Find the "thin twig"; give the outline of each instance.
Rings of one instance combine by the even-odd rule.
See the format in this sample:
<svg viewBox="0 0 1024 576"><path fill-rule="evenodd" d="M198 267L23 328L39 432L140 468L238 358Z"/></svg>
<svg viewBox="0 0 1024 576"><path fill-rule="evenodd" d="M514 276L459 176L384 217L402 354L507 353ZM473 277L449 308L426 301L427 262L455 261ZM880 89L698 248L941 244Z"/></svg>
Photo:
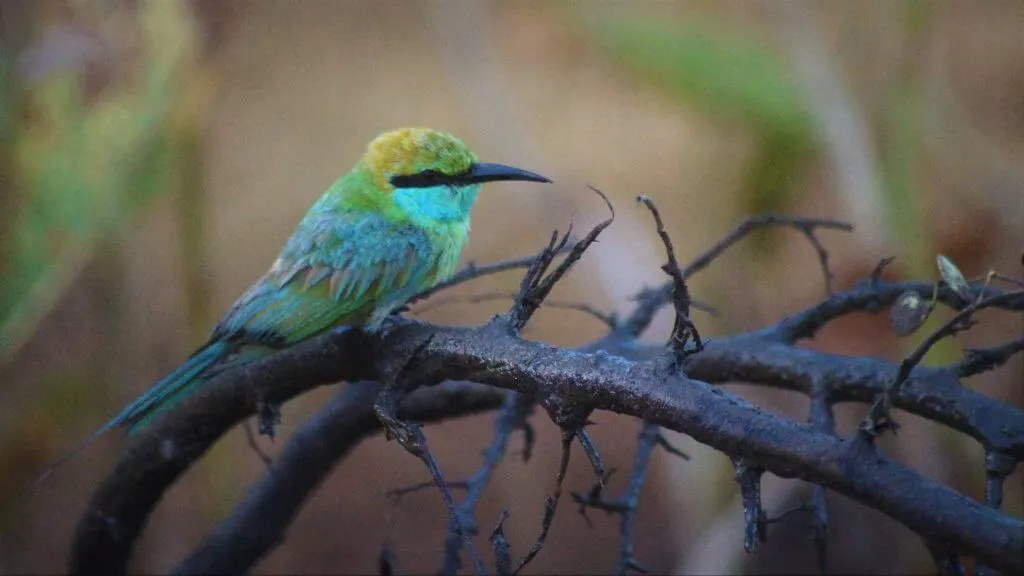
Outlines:
<svg viewBox="0 0 1024 576"><path fill-rule="evenodd" d="M876 312L889 305L905 292L910 291L916 292L923 299L932 299L936 284L928 282L887 282L871 279L848 291L835 293L813 306L785 318L761 333L781 342L793 343L799 340L813 337L823 326L844 315L859 312ZM1015 311L1024 310L1024 292L1004 292L997 289L972 286L972 296L976 295L986 300L1004 294L1010 295L992 306L1001 309ZM962 298L943 283L938 290L936 299L954 310L962 310Z"/></svg>
<svg viewBox="0 0 1024 576"><path fill-rule="evenodd" d="M1024 337L995 347L980 349L966 349L964 358L952 367L960 378L964 378L988 371L1003 365L1014 355L1024 350Z"/></svg>
<svg viewBox="0 0 1024 576"><path fill-rule="evenodd" d="M687 354L686 345L690 338L694 338L695 346L694 352L699 352L703 347L702 340L696 327L690 318L690 294L681 269L676 258L674 246L661 218L660 213L651 198L645 195L640 195L636 200L645 205L652 215L656 224L656 230L663 243L666 252L667 262L662 266L662 270L671 277L672 295L675 311L675 318L670 340L670 344L677 361L681 361Z"/></svg>
<svg viewBox="0 0 1024 576"><path fill-rule="evenodd" d="M794 217L772 214L765 214L748 218L739 224L710 248L699 255L681 270L681 274L684 281L705 268L733 245L754 231L765 227L791 227L801 232L805 237L814 238L817 228L853 232L852 224L836 220ZM636 296L637 307L632 314L622 325L626 333L636 337L643 333L651 323L656 312L671 300L672 281L656 289L646 289ZM822 263L827 287L829 287L831 275L827 266L827 253L824 259L819 251L819 259ZM816 250L820 250L820 244L816 240L812 243Z"/></svg>
<svg viewBox="0 0 1024 576"><path fill-rule="evenodd" d="M479 303L491 301L515 299L517 292L489 292L480 294L458 295L441 298L435 298L425 305L417 309L414 314L418 315L439 307L459 303ZM610 328L614 328L617 321L614 314L605 313L595 307L581 302L563 301L547 299L542 303L541 307L557 308L573 310L585 313L597 319Z"/></svg>
<svg viewBox="0 0 1024 576"><path fill-rule="evenodd" d="M475 509L484 490L505 454L511 437L516 430L522 428L533 407L533 402L525 395L513 393L507 397L494 422L493 441L484 451L484 462L464 484L467 490L467 494L457 508L457 515L461 526L472 533L476 532ZM444 562L441 570L441 574L455 574L461 566L460 556L463 541L456 525L450 525L444 544Z"/></svg>
<svg viewBox="0 0 1024 576"><path fill-rule="evenodd" d="M615 215L614 208L605 194L593 186L587 186L604 200L611 214L609 218L599 223L582 239L574 244L565 258L550 274L544 275L555 255L567 246L568 232L559 242L557 231L553 234L548 247L539 256L524 278L514 305L509 314L510 323L516 331L522 328L548 295L554 286L575 264L589 247L595 242L602 231L613 223Z"/></svg>
<svg viewBox="0 0 1024 576"><path fill-rule="evenodd" d="M435 482L431 480L391 489L385 492L385 496L400 501L403 497L435 486ZM463 489L464 490L468 488L468 483L463 481L448 481L447 484L449 488Z"/></svg>
<svg viewBox="0 0 1024 576"><path fill-rule="evenodd" d="M814 542L820 572L823 576L827 574L828 560L828 540L830 529L827 507L827 489L819 485L815 485L807 504L807 509L810 513L812 518L812 538ZM835 435L835 419L833 409L824 391L824 384L819 382L811 398L811 406L808 420L811 425L824 432Z"/></svg>
<svg viewBox="0 0 1024 576"><path fill-rule="evenodd" d="M585 428L576 431L575 435L579 440L581 445L591 464L595 477L595 481L593 485L592 493L599 497L604 487L608 474L602 459L596 447Z"/></svg>
<svg viewBox="0 0 1024 576"><path fill-rule="evenodd" d="M473 262L469 262L466 267L447 280L438 283L414 296L406 302L406 306L425 299L439 292L481 277L507 271L528 268L534 264L538 258L537 254L525 257L495 263L482 266L478 266ZM555 255L570 251L564 246Z"/></svg>
<svg viewBox="0 0 1024 576"><path fill-rule="evenodd" d="M1019 288L1024 288L1024 279L1020 279L1004 275L992 269L990 272L978 278L970 280L970 284L981 283L986 286L994 279Z"/></svg>
<svg viewBox="0 0 1024 576"><path fill-rule="evenodd" d="M926 337L912 352L901 361L896 376L886 390L874 403L860 426L860 431L871 437L884 430L894 428L895 424L887 415L892 404L892 397L909 377L913 370L936 343L945 338L970 328L975 322L970 318L979 310L990 307L998 306L1024 296L1023 291L1008 292L973 302L965 307Z"/></svg>
<svg viewBox="0 0 1024 576"><path fill-rule="evenodd" d="M544 511L540 533L527 554L520 562L513 574L517 574L536 557L545 544L548 533L553 522L559 501L563 490L564 482L570 458L571 448L575 435L572 431L562 431L562 455L559 467L554 494L545 498Z"/></svg>
<svg viewBox="0 0 1024 576"><path fill-rule="evenodd" d="M249 448L251 449L264 464L265 468L269 469L272 464L272 458L259 446L248 419L243 421L243 428Z"/></svg>
<svg viewBox="0 0 1024 576"><path fill-rule="evenodd" d="M506 576L511 574L511 556L510 547L504 534L503 527L504 523L509 517L508 509L503 509L499 517L498 521L489 538L495 557L496 570L499 576Z"/></svg>
<svg viewBox="0 0 1024 576"><path fill-rule="evenodd" d="M614 574L623 575L631 570L642 574L650 571L636 559L634 548L634 534L640 497L654 448L660 446L672 453L688 460L689 456L672 446L661 433L659 426L645 421L640 431L632 470L624 494L613 500L607 500L602 498L599 490L592 489L587 495L573 493L572 497L580 506L580 510L586 520L585 510L589 507L621 515L619 558Z"/></svg>
<svg viewBox="0 0 1024 576"><path fill-rule="evenodd" d="M742 458L733 458L733 464L736 471L736 480L740 487L741 497L745 523L744 540L744 548L749 553L755 552L759 544L767 540L767 517L764 511L761 500L761 479L765 470L761 467L753 464Z"/></svg>

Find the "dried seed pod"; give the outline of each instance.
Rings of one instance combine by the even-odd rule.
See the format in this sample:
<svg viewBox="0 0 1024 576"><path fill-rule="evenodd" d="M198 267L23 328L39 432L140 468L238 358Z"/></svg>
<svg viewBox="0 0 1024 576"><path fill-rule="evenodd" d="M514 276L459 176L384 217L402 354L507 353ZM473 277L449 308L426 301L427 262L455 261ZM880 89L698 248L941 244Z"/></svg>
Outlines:
<svg viewBox="0 0 1024 576"><path fill-rule="evenodd" d="M957 266L948 258L942 255L937 255L936 260L940 274L949 287L963 299L969 301L971 297L970 287L964 276Z"/></svg>
<svg viewBox="0 0 1024 576"><path fill-rule="evenodd" d="M906 336L914 332L924 324L932 310L932 305L926 301L917 293L913 291L905 291L897 298L890 311L890 321L893 331L899 336Z"/></svg>

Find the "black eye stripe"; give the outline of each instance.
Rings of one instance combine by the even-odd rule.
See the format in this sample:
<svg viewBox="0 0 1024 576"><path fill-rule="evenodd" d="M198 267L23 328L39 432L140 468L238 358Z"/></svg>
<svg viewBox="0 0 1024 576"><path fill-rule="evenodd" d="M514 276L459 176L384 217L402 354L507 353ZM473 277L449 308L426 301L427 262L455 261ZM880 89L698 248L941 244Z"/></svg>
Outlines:
<svg viewBox="0 0 1024 576"><path fill-rule="evenodd" d="M445 185L450 185L456 183L457 177L451 176L432 170L425 171L411 175L397 175L390 178L391 184L397 188L412 188L429 187Z"/></svg>

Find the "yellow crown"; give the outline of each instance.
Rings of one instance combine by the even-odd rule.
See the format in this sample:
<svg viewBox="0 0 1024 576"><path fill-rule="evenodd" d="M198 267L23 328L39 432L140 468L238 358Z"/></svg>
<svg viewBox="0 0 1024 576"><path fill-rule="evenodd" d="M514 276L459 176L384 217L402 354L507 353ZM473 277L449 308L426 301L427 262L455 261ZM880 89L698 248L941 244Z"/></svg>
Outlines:
<svg viewBox="0 0 1024 576"><path fill-rule="evenodd" d="M412 175L428 170L432 170L449 175L459 174L467 171L477 158L461 140L448 133L436 131L428 128L403 128L381 134L370 143L362 161L372 172L376 185L383 189L391 189L389 178L396 175Z"/></svg>

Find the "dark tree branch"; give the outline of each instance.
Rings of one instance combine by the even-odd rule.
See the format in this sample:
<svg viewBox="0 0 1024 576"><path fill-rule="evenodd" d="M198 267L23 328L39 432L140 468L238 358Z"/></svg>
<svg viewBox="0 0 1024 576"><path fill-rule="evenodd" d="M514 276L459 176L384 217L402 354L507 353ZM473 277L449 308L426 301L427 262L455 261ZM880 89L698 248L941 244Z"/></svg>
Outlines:
<svg viewBox="0 0 1024 576"><path fill-rule="evenodd" d="M596 225L584 238L574 244L561 264L549 274L545 275L555 256L565 249L571 229L559 241L557 230L553 233L549 246L539 254L535 263L529 269L521 284L520 290L513 306L508 315L512 328L518 331L522 328L548 295L555 285L574 265L588 248L596 241L598 237L614 220L615 215L613 207L605 194L596 188L588 187L603 199L611 214L609 218Z"/></svg>
<svg viewBox="0 0 1024 576"><path fill-rule="evenodd" d="M741 498L745 524L744 539L745 550L749 553L755 552L759 544L767 540L767 516L763 508L761 498L761 479L765 471L763 467L753 464L741 457L734 457L733 462L736 473L736 480L740 487Z"/></svg>
<svg viewBox="0 0 1024 576"><path fill-rule="evenodd" d="M864 357L857 358L818 352L760 339L756 334L709 341L703 352L687 358L683 368L690 376L710 382L736 381L753 383L800 392L811 397L817 381L829 403L855 402L870 403L884 390L898 369L896 364L881 359ZM897 408L943 424L973 437L987 450L995 450L1024 460L1024 411L978 393L962 385L951 367L939 368L918 367L893 395L893 403Z"/></svg>
<svg viewBox="0 0 1024 576"><path fill-rule="evenodd" d="M346 453L361 440L382 430L380 422L373 413L373 404L382 386L371 381L350 384L326 404L294 433L272 464L269 472L250 488L231 516L220 524L199 549L173 571L181 574L243 573L283 541L285 528L293 521L302 504ZM418 421L434 421L490 410L500 405L510 394L504 391L467 382L446 382L438 386L416 390L403 401L399 415Z"/></svg>
<svg viewBox="0 0 1024 576"><path fill-rule="evenodd" d="M597 486L585 495L573 492L572 497L580 506L581 513L585 513L586 507L595 508L613 514L621 514L619 560L614 572L617 575L624 575L630 570L641 573L650 572L636 558L634 550L634 535L640 496L654 448L660 446L673 454L688 460L688 456L672 446L663 436L658 426L649 422L644 422L640 433L632 471L625 491L619 498L608 500L602 498Z"/></svg>
<svg viewBox="0 0 1024 576"><path fill-rule="evenodd" d="M563 490L565 477L570 459L572 442L575 438L575 432L562 430L562 454L558 471L555 490L553 495L545 496L544 511L542 518L541 531L525 557L519 563L513 574L517 574L534 559L543 547L554 518Z"/></svg>
<svg viewBox="0 0 1024 576"><path fill-rule="evenodd" d="M1001 294L978 300L964 308L925 338L911 353L902 360L895 377L886 387L885 391L877 397L859 429L872 437L885 429L895 426L889 417L889 412L894 395L907 380L912 372L920 363L929 350L939 341L969 328L973 323L971 317L978 311L985 308L1001 306L1020 298L1024 298L1024 291Z"/></svg>
<svg viewBox="0 0 1024 576"><path fill-rule="evenodd" d="M823 576L827 573L828 559L828 552L827 548L829 532L829 524L827 508L827 491L824 487L816 485L812 489L811 496L807 504L807 508L812 518L812 538L814 542L820 571ZM811 425L828 434L835 434L835 421L832 407L826 399L824 390L825 384L818 382L815 391L811 395L811 407L808 421Z"/></svg>
<svg viewBox="0 0 1024 576"><path fill-rule="evenodd" d="M682 271L676 258L674 246L661 218L660 214L653 201L647 196L638 196L637 200L645 205L651 213L656 225L656 230L665 248L667 260L666 264L662 266L662 270L671 277L671 293L675 311L674 324L669 341L669 346L677 363L682 361L689 352L686 348L687 342L692 338L695 344L694 352L698 352L704 347L699 332L690 318L690 309L691 297Z"/></svg>
<svg viewBox="0 0 1024 576"><path fill-rule="evenodd" d="M532 411L534 404L529 397L509 392L494 424L494 436L491 444L484 452L484 462L466 482L467 494L457 508L461 525L475 534L477 529L476 525L475 510L483 491L506 452L508 444L514 432L523 427L526 419ZM449 532L445 540L444 563L441 574L456 574L461 565L460 556L462 546L462 540L458 532L449 527ZM496 529L499 534L503 519Z"/></svg>
<svg viewBox="0 0 1024 576"><path fill-rule="evenodd" d="M930 299L935 288L935 284L922 282L893 282L870 281L863 282L852 290L832 295L814 307L788 317L770 329L774 337L783 342L792 343L799 340L813 337L817 331L828 323L846 314L857 312L876 312L889 305L902 293L909 290L916 292L924 299ZM957 310L961 309L961 298L946 285L942 285L937 293L939 301ZM1024 311L1024 294L1015 291L1016 295L993 305L1001 310ZM988 299L1005 293L993 288L972 288L972 295Z"/></svg>
<svg viewBox="0 0 1024 576"><path fill-rule="evenodd" d="M922 535L928 543L940 542L1004 571L1024 571L1024 522L1001 513L994 506L985 506L916 474L860 442L839 438L813 420L810 427L770 414L703 382L742 381L791 389L821 398L830 419L830 405L843 401L870 402L892 382L899 367L881 360L830 355L792 347L792 341L810 336L830 319L849 312L877 310L908 288L933 290L934 284L886 284L875 278L849 292L830 295L823 303L765 330L709 342L705 349L682 360L681 370L665 370L657 348L636 343L631 336L643 332L657 308L671 301L672 283L641 303L624 327L579 351L565 350L521 340L516 333L556 283L594 240L599 230L570 249L570 256L551 274L544 276L565 238L534 259L513 312L476 329L443 328L406 320L394 320L381 335L342 329L299 345L260 362L224 372L136 438L91 501L77 529L71 562L72 572L123 573L131 548L152 508L169 485L232 425L266 405L273 406L324 382L397 378L403 390L415 390L399 408L403 418L426 420L432 412L405 413L413 399L422 396L441 419L459 413L461 408L492 409L505 400L505 392L477 386L444 399L448 380L471 380L538 399L564 433L563 465L555 495L548 498L540 536L523 563L537 555L553 519L572 440L583 428L591 410L609 410L641 418L654 430L661 425L686 434L733 457L784 477L798 477L847 495L885 513ZM373 402L332 421L343 429L337 447L315 449L309 442L290 442L271 470L198 553L179 568L186 573L205 549L207 565L249 566L277 542L304 499L354 443L345 436L363 437L377 427L358 424L373 417ZM1024 456L1024 414L959 385L960 365L913 369L892 394L893 405L973 435L989 452L1008 459L1010 468ZM704 266L747 232L735 232L680 273L683 279ZM333 437L325 417L302 427L320 439ZM1004 309L1024 309L1024 297L1007 296L999 305ZM965 303L944 287L938 297L959 310ZM280 504L271 501L275 491L287 488L290 497ZM985 287L972 289L983 298L1005 294ZM497 555L503 537L499 525L492 540ZM223 559L247 550L234 565ZM1003 482L990 479L993 494ZM260 521L242 522L247 513Z"/></svg>
<svg viewBox="0 0 1024 576"><path fill-rule="evenodd" d="M510 547L504 534L503 529L504 522L508 519L509 515L507 510L502 510L497 523L489 538L495 557L496 570L499 576L506 576L511 574L511 554Z"/></svg>
<svg viewBox="0 0 1024 576"><path fill-rule="evenodd" d="M702 353L690 357L685 365L686 371L695 377L714 382L722 382L736 379L770 385L805 393L826 395L833 402L857 401L868 402L884 389L884 384L896 370L896 366L886 361L869 358L854 359L753 340L749 335L712 341ZM899 408L946 424L979 440L982 444L1012 454L1014 462L1024 455L1024 416L1020 411L979 394L961 385L951 373L937 369L917 370L895 396L894 403ZM217 533L223 541L245 539L249 533L242 528L253 524L242 520L228 522L234 531L221 527ZM616 351L619 354L641 358L653 356L660 347L652 347L649 353L640 348ZM309 437L314 447L320 445L316 438L338 436L335 432L324 430ZM263 491L264 505L283 504L281 499L271 497L271 492ZM349 422L362 422L368 419L376 425L367 405L367 412L359 418L349 418ZM308 463L315 460L315 455L306 454L295 460ZM296 509L306 495L293 493ZM291 469L285 466L278 466L278 476ZM444 416L445 404L437 408L439 418ZM823 410L819 414L831 420L830 413ZM295 471L304 473L309 467L299 466ZM255 509L250 518L264 515ZM898 293L903 287L897 287L889 292ZM229 548L226 541L219 548ZM245 502L260 499L247 497ZM429 390L419 390L414 394L421 394ZM193 573L207 570L188 570ZM417 416L421 421L429 418ZM261 525L273 526L272 522Z"/></svg>
<svg viewBox="0 0 1024 576"><path fill-rule="evenodd" d="M218 376L177 409L141 433L94 496L77 530L71 572L123 573L129 550L150 511L164 490L228 428L256 410L252 391L264 390L278 402L326 381L371 379L390 358L386 351L431 334L429 344L412 360L406 373L424 384L452 379L466 380L540 396L550 394L591 404L594 408L628 414L683 433L728 454L757 460L765 469L783 477L799 477L844 494L884 512L922 535L954 542L959 549L1003 570L1024 571L1024 522L1005 515L927 479L875 451L763 411L732 395L680 374L667 374L655 364L606 355L567 351L518 339L500 320L476 329L438 327L399 319L385 337L370 337L351 330L331 333L282 352L273 357ZM687 358L686 373L697 374L688 366L716 350L712 341L704 352ZM1015 415L1007 424L1022 426L1020 412L1007 407Z"/></svg>
<svg viewBox="0 0 1024 576"><path fill-rule="evenodd" d="M956 364L953 368L959 377L964 378L988 371L1003 365L1014 355L1024 350L1024 337L999 346L983 349L965 349L965 358Z"/></svg>

